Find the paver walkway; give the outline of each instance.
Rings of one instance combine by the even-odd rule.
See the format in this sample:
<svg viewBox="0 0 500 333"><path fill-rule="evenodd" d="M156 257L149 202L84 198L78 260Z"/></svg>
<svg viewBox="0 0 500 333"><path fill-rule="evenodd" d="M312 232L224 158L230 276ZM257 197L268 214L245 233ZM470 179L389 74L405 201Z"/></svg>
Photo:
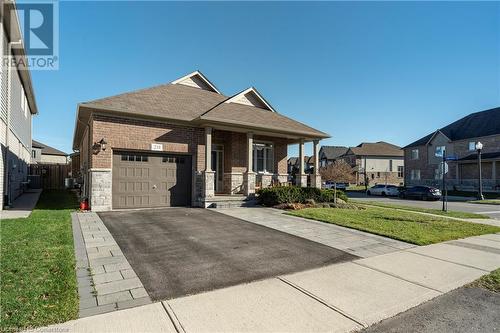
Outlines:
<svg viewBox="0 0 500 333"><path fill-rule="evenodd" d="M52 326L47 329L77 332L179 332L236 331L241 332L274 331L301 332L308 331L349 332L357 330L399 313L475 280L500 266L500 234L490 234L456 241L414 248L293 274L166 301L132 309L82 319Z"/></svg>
<svg viewBox="0 0 500 333"><path fill-rule="evenodd" d="M151 300L142 283L130 265L110 233L97 214L89 212L87 213L73 213L72 217L75 246L75 254L77 262L77 276L80 300L80 307L79 316L83 317L151 303Z"/></svg>
<svg viewBox="0 0 500 333"><path fill-rule="evenodd" d="M284 211L272 208L253 207L244 209L238 208L225 208L217 209L218 212L242 219L246 221L258 224L320 243L345 251L364 258L398 251L415 247L415 245L392 239L360 231L339 226L284 214Z"/></svg>
<svg viewBox="0 0 500 333"><path fill-rule="evenodd" d="M30 189L22 194L16 199L14 201L9 209L3 210L0 211L0 219L26 218L29 216L36 205L39 199L42 189Z"/></svg>

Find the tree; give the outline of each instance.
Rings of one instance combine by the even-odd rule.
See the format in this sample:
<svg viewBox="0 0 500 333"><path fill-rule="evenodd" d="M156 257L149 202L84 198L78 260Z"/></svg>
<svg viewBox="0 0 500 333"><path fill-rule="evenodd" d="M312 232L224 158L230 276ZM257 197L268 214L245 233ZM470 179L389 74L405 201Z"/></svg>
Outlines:
<svg viewBox="0 0 500 333"><path fill-rule="evenodd" d="M322 180L326 181L330 181L338 183L350 183L354 181L354 176L352 168L349 164L342 160L336 160L334 163L320 169L320 173Z"/></svg>

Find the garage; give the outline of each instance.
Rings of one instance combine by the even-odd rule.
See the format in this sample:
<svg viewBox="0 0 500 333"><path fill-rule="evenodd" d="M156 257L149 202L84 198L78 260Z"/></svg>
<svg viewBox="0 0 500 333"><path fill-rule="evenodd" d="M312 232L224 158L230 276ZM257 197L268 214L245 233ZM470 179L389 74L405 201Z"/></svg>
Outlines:
<svg viewBox="0 0 500 333"><path fill-rule="evenodd" d="M140 208L168 207L175 206L189 206L191 199L191 155L164 154L156 154L126 151L118 152L113 153L112 190L112 201L113 209Z"/></svg>

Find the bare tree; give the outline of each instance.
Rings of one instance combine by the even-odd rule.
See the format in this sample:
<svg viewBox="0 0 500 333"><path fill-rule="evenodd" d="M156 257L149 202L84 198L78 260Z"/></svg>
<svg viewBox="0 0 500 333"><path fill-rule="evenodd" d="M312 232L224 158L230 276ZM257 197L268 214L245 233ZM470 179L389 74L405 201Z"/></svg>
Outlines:
<svg viewBox="0 0 500 333"><path fill-rule="evenodd" d="M327 181L331 181L337 183L350 183L354 181L354 174L352 168L349 164L342 160L336 160L334 163L320 169L320 173L322 180Z"/></svg>

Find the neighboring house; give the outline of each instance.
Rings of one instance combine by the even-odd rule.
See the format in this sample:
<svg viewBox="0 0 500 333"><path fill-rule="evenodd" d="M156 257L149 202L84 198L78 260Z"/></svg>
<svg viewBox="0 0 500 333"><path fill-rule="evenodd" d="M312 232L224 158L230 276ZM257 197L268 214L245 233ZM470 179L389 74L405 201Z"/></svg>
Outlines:
<svg viewBox="0 0 500 333"><path fill-rule="evenodd" d="M31 160L33 164L68 164L68 155L61 151L47 145L34 140L32 140L32 153Z"/></svg>
<svg viewBox="0 0 500 333"><path fill-rule="evenodd" d="M406 171L405 176L405 184L410 185L426 185L441 186L442 180L442 173L439 166L443 158L438 156L444 149L446 155L456 157L458 161L448 161L448 172L446 176L448 187L460 190L478 190L478 158L475 146L477 142L483 143L482 156L482 167L483 189L487 191L500 191L500 138L500 107L471 114L444 127L404 147Z"/></svg>
<svg viewBox="0 0 500 333"><path fill-rule="evenodd" d="M349 148L348 147L340 146L322 146L320 149L319 155L320 163L320 167L325 167L330 164L332 164L338 159L345 154L346 154Z"/></svg>
<svg viewBox="0 0 500 333"><path fill-rule="evenodd" d="M287 145L298 143L302 161L304 156L304 142L314 142L316 157L319 151L319 141L329 135L279 114L260 94L255 88L249 88L229 97L224 95L200 72L196 71L171 83L79 104L77 114L73 144L73 149L79 151L84 185L83 189L93 210L108 210L116 208L183 206L187 205L209 207L229 196L237 194L233 199L252 197L257 188L288 182ZM297 183L301 186L306 186L308 176L304 174L297 176ZM321 187L320 176L312 174L311 185Z"/></svg>
<svg viewBox="0 0 500 333"><path fill-rule="evenodd" d="M293 175L298 174L300 169L299 158L297 157L291 157L290 159L289 157L287 164L288 174ZM304 156L304 170L305 174L310 174L313 172L314 168L314 156Z"/></svg>
<svg viewBox="0 0 500 333"><path fill-rule="evenodd" d="M291 175L297 172L298 172L298 157L289 157L287 161L287 171L289 175Z"/></svg>
<svg viewBox="0 0 500 333"><path fill-rule="evenodd" d="M22 38L17 15L5 15L13 11L15 2L2 3L3 7L0 29L0 53L2 57L2 63L0 67L0 146L1 150L0 157L0 209L9 204L22 193L27 184L28 165L31 159L32 121L32 116L37 113L37 108L29 70L24 67L19 68L10 61L5 61L8 56L12 56L18 60L22 59L27 64L24 48L20 47L19 42Z"/></svg>
<svg viewBox="0 0 500 333"><path fill-rule="evenodd" d="M386 142L380 141L375 143L362 143L355 147L350 147L346 153L339 158L351 165L355 174L356 183L359 185L390 184L398 185L404 182L404 153L401 147Z"/></svg>

